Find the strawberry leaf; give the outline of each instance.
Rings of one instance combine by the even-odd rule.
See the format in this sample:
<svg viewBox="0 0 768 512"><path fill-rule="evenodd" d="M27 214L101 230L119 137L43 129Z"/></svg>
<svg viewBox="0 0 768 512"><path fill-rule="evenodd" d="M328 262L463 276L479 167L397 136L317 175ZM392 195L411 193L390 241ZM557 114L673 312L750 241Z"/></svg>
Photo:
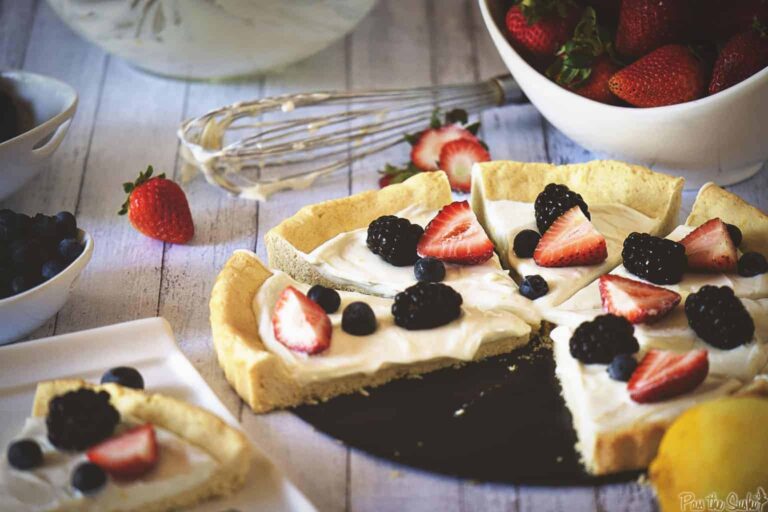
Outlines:
<svg viewBox="0 0 768 512"><path fill-rule="evenodd" d="M431 119L430 122L430 128L435 129L439 129L442 125L442 123L440 119L440 110L439 108L435 108L432 113Z"/></svg>

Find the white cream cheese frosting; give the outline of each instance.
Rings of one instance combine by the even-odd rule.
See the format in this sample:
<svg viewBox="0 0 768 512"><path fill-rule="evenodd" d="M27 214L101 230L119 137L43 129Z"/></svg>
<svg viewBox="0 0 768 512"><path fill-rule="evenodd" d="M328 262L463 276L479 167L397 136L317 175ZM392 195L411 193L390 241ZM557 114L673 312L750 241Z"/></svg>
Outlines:
<svg viewBox="0 0 768 512"><path fill-rule="evenodd" d="M486 201L484 207L487 227L498 245L498 249L504 251L504 255L509 265L521 278L528 275L541 275L548 283L549 293L533 301L542 312L562 303L583 287L601 275L608 272L621 262L621 252L625 238L633 231L644 232L651 232L657 227L658 221L624 205L618 204L589 204L592 224L606 239L608 256L604 262L595 265L555 268L539 267L532 258L518 258L512 247L515 236L521 231L527 229L537 230L534 204L509 200Z"/></svg>
<svg viewBox="0 0 768 512"><path fill-rule="evenodd" d="M93 494L85 495L70 485L72 472L77 465L88 460L83 452L58 451L47 439L45 417L30 417L17 437L34 439L41 447L44 457L44 463L35 469L22 471L12 468L4 457L0 465L0 510L19 512L67 511L112 512L139 508L145 504L162 500L194 488L208 480L217 466L217 462L206 452L188 443L169 431L155 427L160 456L156 467L144 476L131 481L119 481L109 478L105 486ZM123 423L118 428L126 428L129 424Z"/></svg>
<svg viewBox="0 0 768 512"><path fill-rule="evenodd" d="M271 318L275 305L281 292L290 285L306 293L308 285L298 283L286 274L277 271L263 283L255 297L253 306L259 325L259 335L266 348L281 359L297 381L307 383L355 374L371 374L384 367L401 364L409 364L447 358L458 362L472 360L482 344L507 338L526 336L532 331L530 325L515 314L514 308L497 307L491 310L477 307L465 298L460 317L446 325L432 329L420 330L408 330L395 325L391 312L392 299L341 291L341 306L336 313L329 315L332 325L331 346L322 353L310 356L292 351L275 339ZM369 336L352 336L340 328L343 307L354 301L362 301L371 306L377 319L377 330Z"/></svg>
<svg viewBox="0 0 768 512"><path fill-rule="evenodd" d="M367 227L338 234L302 257L327 279L343 285L353 285L358 289L374 295L385 297L393 297L399 292L416 283L413 266L398 267L390 264L369 250L366 244ZM461 294L466 305L483 310L507 309L515 312L532 326L538 326L541 318L528 299L519 294L516 284L502 267L495 253L490 260L476 265L459 265L446 263L446 277L442 282ZM395 214L424 227L438 212L414 206Z"/></svg>

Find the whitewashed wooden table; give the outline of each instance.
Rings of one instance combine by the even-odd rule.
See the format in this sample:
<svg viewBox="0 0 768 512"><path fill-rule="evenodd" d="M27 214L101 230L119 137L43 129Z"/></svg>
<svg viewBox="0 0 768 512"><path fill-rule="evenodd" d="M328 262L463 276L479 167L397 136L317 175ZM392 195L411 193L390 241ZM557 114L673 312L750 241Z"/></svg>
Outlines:
<svg viewBox="0 0 768 512"><path fill-rule="evenodd" d="M355 32L309 60L280 72L232 84L187 83L154 77L137 71L83 40L66 28L42 0L0 0L0 68L24 68L57 77L73 85L81 96L76 119L47 171L0 206L29 212L71 210L97 241L95 255L66 307L30 338L70 332L160 314L170 321L185 353L254 438L322 511L518 511L603 510L643 511L656 509L650 490L637 484L579 488L550 488L484 484L424 473L370 457L330 439L288 412L257 416L252 414L229 388L214 358L208 321L208 296L216 274L234 249L251 248L264 258L263 233L303 205L376 187L377 170L385 161L402 162L408 158L404 146L325 180L311 190L285 193L264 204L235 200L198 179L186 187L196 225L196 235L190 246L170 246L142 237L116 212L123 199L121 183L132 179L149 164L176 176L180 165L175 130L182 120L237 100L300 90L411 86L472 81L506 71L485 32L474 0L382 0ZM588 160L596 156L566 139L528 105L502 108L483 115L483 135L495 158L562 163ZM768 209L768 172L765 167L756 177L732 189L763 209ZM686 193L684 210L689 210L694 194Z"/></svg>

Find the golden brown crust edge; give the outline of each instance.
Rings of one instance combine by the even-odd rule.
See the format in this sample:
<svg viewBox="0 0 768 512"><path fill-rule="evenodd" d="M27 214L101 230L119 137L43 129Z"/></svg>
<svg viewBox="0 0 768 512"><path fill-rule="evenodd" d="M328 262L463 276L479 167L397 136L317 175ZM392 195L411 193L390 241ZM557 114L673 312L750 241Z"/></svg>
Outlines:
<svg viewBox="0 0 768 512"><path fill-rule="evenodd" d="M321 275L302 256L340 233L365 227L379 216L393 214L414 204L418 204L430 209L438 209L452 201L450 186L445 174L441 171L421 173L399 184L388 186L383 189L364 192L350 196L303 207L296 214L280 223L265 235L269 266L284 271L299 282L322 285L350 291L364 291L351 286L341 285L328 280Z"/></svg>
<svg viewBox="0 0 768 512"><path fill-rule="evenodd" d="M353 375L332 380L302 385L293 379L278 357L266 350L259 336L257 319L252 306L255 295L270 273L252 252L237 251L224 266L215 283L210 304L214 344L219 362L228 381L248 405L257 413L325 400L338 395L359 392L362 388L379 386L397 378L418 375L442 368L458 365L457 361L450 359L433 360L417 364L386 367L372 375ZM482 345L475 356L476 360L508 352L527 343L531 337L529 333L523 336L505 339Z"/></svg>
<svg viewBox="0 0 768 512"><path fill-rule="evenodd" d="M33 417L47 415L48 404L55 396L82 387L106 391L110 394L112 403L122 416L127 416L151 423L171 432L210 454L220 465L213 477L205 484L158 502L144 505L139 509L143 512L158 512L189 506L210 498L229 495L242 486L249 471L252 457L251 446L245 435L208 411L168 396L126 388L115 384L95 385L77 379L40 382L37 387L32 410Z"/></svg>
<svg viewBox="0 0 768 512"><path fill-rule="evenodd" d="M768 215L764 212L748 203L738 196L710 182L703 185L699 191L686 224L692 226L698 226L713 218L718 217L725 222L737 225L741 230L743 235L742 250L759 252L764 255L768 255Z"/></svg>
<svg viewBox="0 0 768 512"><path fill-rule="evenodd" d="M482 222L482 200L498 200L505 199L531 203L549 182L563 184L582 195L587 203L621 203L654 218L659 218L661 222L656 234L665 235L675 228L681 203L684 179L654 172L645 167L612 160L598 160L589 162L563 165L556 165L545 163L529 163L510 161L495 161L476 164L472 174L472 205Z"/></svg>

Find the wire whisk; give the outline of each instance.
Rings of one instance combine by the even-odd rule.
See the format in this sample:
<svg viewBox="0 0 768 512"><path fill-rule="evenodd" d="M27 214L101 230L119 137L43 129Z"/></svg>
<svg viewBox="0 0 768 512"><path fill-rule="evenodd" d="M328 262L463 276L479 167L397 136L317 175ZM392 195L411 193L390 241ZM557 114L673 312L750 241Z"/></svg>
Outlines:
<svg viewBox="0 0 768 512"><path fill-rule="evenodd" d="M279 190L308 188L318 178L348 167L353 163L404 142L404 134L425 129L436 107L446 112L459 107L472 114L491 107L526 101L511 75L471 84L368 91L298 93L240 102L219 108L183 123L178 131L187 171L195 168L202 172L208 182L238 197L262 201Z"/></svg>

